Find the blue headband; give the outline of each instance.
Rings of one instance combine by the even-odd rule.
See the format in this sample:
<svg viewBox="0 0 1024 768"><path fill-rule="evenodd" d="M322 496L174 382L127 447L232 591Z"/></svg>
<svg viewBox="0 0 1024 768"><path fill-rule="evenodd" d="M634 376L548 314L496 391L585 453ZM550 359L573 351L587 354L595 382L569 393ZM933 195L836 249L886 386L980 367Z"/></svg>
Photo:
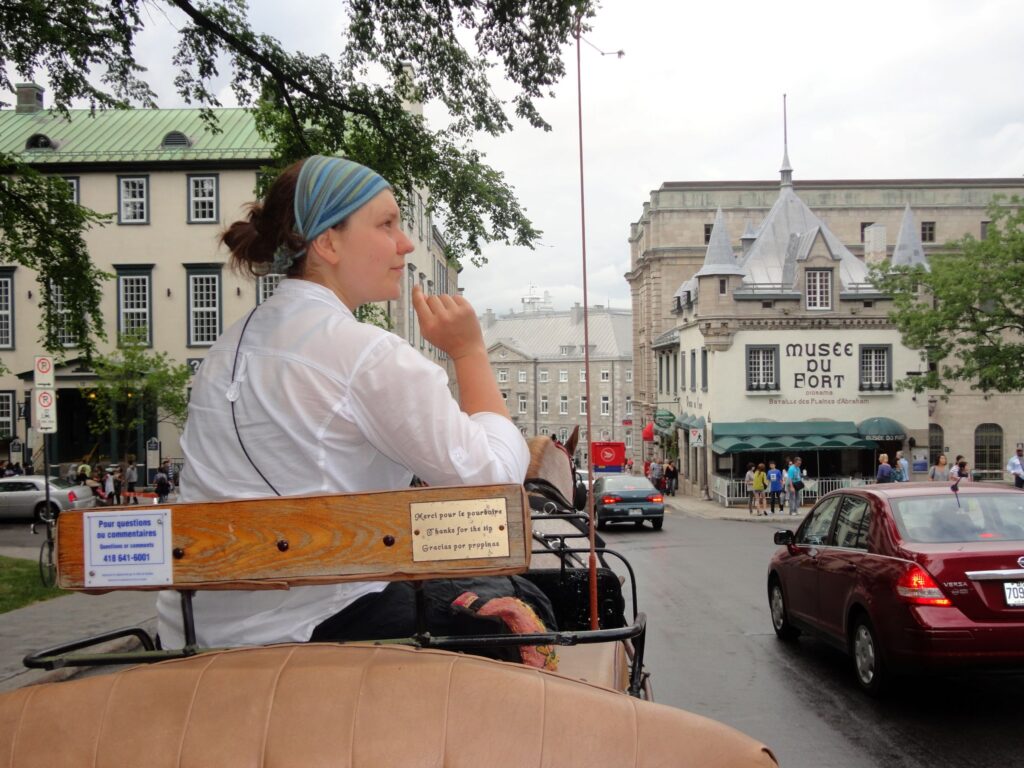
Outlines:
<svg viewBox="0 0 1024 768"><path fill-rule="evenodd" d="M295 229L305 242L309 242L331 227L337 225L384 190L391 189L391 185L373 170L347 159L315 155L308 158L303 164L298 177L294 201ZM282 247L275 254L271 272L284 273L295 260L304 254L305 250L292 254Z"/></svg>

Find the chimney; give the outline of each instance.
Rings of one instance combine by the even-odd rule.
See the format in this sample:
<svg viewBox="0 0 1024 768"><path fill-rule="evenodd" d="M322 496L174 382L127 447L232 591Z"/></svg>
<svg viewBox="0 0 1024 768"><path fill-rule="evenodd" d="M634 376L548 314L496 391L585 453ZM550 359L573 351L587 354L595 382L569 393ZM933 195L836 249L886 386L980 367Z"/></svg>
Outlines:
<svg viewBox="0 0 1024 768"><path fill-rule="evenodd" d="M886 229L885 225L879 224L873 224L865 228L864 233L864 257L867 264L874 264L883 262L887 257L886 234Z"/></svg>
<svg viewBox="0 0 1024 768"><path fill-rule="evenodd" d="M579 302L576 302L570 311L571 320L573 324L580 324L583 319L583 309Z"/></svg>
<svg viewBox="0 0 1024 768"><path fill-rule="evenodd" d="M491 309L486 309L483 320L483 327L488 328L492 327L496 321L496 317Z"/></svg>
<svg viewBox="0 0 1024 768"><path fill-rule="evenodd" d="M23 113L28 114L42 111L44 103L43 97L44 89L40 86L34 83L20 83L15 85L16 97L16 113Z"/></svg>

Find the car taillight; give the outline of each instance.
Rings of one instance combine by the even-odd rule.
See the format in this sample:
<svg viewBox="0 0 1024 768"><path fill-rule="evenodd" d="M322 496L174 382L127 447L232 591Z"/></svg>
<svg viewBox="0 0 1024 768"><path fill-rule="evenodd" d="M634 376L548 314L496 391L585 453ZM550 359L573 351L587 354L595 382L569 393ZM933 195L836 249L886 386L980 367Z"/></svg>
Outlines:
<svg viewBox="0 0 1024 768"><path fill-rule="evenodd" d="M647 497L647 501L654 503L663 503L663 495L652 495Z"/></svg>
<svg viewBox="0 0 1024 768"><path fill-rule="evenodd" d="M944 594L930 574L918 565L914 565L902 574L896 585L896 590L901 599L914 605L939 606L950 606L951 602Z"/></svg>
<svg viewBox="0 0 1024 768"><path fill-rule="evenodd" d="M602 496L601 503L605 505L615 504L622 501L621 497L613 496L607 495L609 496Z"/></svg>
<svg viewBox="0 0 1024 768"><path fill-rule="evenodd" d="M73 491L69 491L68 494L68 499L69 503L73 503L77 500L77 496L76 495Z"/></svg>

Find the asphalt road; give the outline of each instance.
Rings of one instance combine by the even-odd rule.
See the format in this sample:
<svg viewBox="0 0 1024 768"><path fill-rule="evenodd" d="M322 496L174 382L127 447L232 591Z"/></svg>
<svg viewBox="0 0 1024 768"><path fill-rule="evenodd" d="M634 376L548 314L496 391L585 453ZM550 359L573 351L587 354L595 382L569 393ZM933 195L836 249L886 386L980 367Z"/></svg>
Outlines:
<svg viewBox="0 0 1024 768"><path fill-rule="evenodd" d="M635 568L640 586L640 607L648 613L647 666L652 670L655 700L723 721L770 745L783 766L815 768L960 768L1024 766L1019 712L1024 676L935 676L904 681L890 697L873 701L858 689L847 657L819 642L802 638L792 646L777 641L771 626L765 586L767 563L774 549L771 525L700 519L676 514L667 518L663 532L614 526L605 532L608 545L625 553Z"/></svg>

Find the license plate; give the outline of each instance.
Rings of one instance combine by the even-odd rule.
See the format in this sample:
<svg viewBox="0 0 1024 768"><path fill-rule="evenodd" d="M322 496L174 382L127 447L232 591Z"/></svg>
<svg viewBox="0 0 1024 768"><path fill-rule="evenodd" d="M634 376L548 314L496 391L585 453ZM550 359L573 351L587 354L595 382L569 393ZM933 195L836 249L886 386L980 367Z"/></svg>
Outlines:
<svg viewBox="0 0 1024 768"><path fill-rule="evenodd" d="M1010 607L1024 607L1024 582L1004 582L1004 591L1007 605Z"/></svg>
<svg viewBox="0 0 1024 768"><path fill-rule="evenodd" d="M628 509L629 516L643 516L643 509Z"/></svg>

